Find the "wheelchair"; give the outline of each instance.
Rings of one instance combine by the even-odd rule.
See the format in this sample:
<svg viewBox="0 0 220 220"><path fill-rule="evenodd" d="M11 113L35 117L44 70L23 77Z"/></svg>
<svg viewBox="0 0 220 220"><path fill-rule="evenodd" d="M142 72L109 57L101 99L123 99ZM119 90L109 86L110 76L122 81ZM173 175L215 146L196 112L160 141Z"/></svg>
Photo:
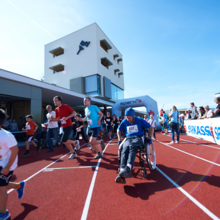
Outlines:
<svg viewBox="0 0 220 220"><path fill-rule="evenodd" d="M143 142L143 146L137 151L136 157L139 158L139 163L142 170L142 176L145 178L147 178L147 171L146 167L147 165L151 173L152 172L156 169L156 154L155 150L154 145L150 137L147 134L142 137ZM119 147L118 154L118 172L120 172L121 154L123 146L123 144L126 139L126 136L125 138L122 142Z"/></svg>

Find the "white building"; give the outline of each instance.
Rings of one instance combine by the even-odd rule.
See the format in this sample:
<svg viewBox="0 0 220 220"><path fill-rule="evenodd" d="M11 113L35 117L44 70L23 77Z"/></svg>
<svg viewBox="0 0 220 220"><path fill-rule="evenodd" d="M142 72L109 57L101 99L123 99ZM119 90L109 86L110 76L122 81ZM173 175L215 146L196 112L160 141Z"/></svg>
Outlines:
<svg viewBox="0 0 220 220"><path fill-rule="evenodd" d="M124 83L123 66L122 55L110 40L95 22L93 24L74 32L66 36L45 45L45 70L44 81L70 90L75 92L92 96L114 102L116 100L124 98Z"/></svg>

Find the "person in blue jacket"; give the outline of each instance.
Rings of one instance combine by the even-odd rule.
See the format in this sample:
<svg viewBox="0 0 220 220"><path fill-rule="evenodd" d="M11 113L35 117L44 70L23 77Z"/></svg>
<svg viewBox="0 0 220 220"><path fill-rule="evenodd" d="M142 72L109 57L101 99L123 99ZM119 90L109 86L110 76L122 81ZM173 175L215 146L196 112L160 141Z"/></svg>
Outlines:
<svg viewBox="0 0 220 220"><path fill-rule="evenodd" d="M126 118L122 121L118 128L117 132L118 140L118 145L124 144L123 145L121 153L121 159L120 170L119 175L115 178L116 183L125 183L125 178L130 178L132 175L132 168L135 160L136 154L139 148L143 147L143 137L145 133L145 129L149 128L152 126L149 123L142 118L138 117L135 116L135 112L133 108L128 108L125 112L125 114ZM121 133L123 131L125 131L126 137L123 141L122 143L121 140L122 140ZM150 130L152 135L152 128Z"/></svg>

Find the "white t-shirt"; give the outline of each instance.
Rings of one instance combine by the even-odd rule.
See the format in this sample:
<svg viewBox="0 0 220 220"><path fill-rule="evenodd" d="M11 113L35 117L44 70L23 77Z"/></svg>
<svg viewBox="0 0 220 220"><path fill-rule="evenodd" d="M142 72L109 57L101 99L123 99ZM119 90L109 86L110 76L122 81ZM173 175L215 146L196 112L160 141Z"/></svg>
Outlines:
<svg viewBox="0 0 220 220"><path fill-rule="evenodd" d="M54 111L51 111L49 114L48 112L46 116L48 120L48 124L47 128L57 128L58 126L58 122L56 121L50 121L52 115L54 119L55 117L56 119L56 115Z"/></svg>
<svg viewBox="0 0 220 220"><path fill-rule="evenodd" d="M14 136L9 132L1 128L0 133L0 166L4 168L7 164L9 160L11 155L11 151L10 148L16 146L17 144L17 142ZM19 156L17 156L10 168L10 171L12 171L17 167L18 157Z"/></svg>
<svg viewBox="0 0 220 220"><path fill-rule="evenodd" d="M148 122L154 129L157 125L156 126L156 121L153 119L154 120L150 119L149 118Z"/></svg>
<svg viewBox="0 0 220 220"><path fill-rule="evenodd" d="M211 117L212 110L211 109L207 112L206 117L209 118Z"/></svg>

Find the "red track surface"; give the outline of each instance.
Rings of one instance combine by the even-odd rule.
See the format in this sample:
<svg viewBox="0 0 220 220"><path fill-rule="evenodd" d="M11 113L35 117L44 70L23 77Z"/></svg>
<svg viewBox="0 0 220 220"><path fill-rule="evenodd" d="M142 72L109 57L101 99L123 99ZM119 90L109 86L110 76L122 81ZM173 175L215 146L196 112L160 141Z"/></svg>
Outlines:
<svg viewBox="0 0 220 220"><path fill-rule="evenodd" d="M143 178L137 159L133 171L133 178L127 180L127 184L115 184L115 178L117 175L117 139L111 141L105 150L103 157L99 165L98 172L95 167L63 169L55 169L52 171L39 171L49 165L49 168L74 167L97 166L97 160L93 159L94 154L86 147L82 148L76 159L68 160L67 149L61 147L55 148L55 152L47 154L45 149L38 154L33 150L30 157L26 158L22 158L21 154L25 152L24 147L20 147L19 162L19 166L15 171L13 181L19 181L28 179L24 196L21 200L17 199L17 193L13 191L9 193L8 208L13 219L82 219L160 219L203 219L220 218L220 146L218 145L186 136L181 136L180 144L169 145L171 138L158 133L157 137L159 141L154 143L156 149L157 163L158 169L150 174L149 169L147 179ZM179 187L174 186L160 171L161 171L175 182ZM91 195L91 201L88 194L90 188ZM182 189L187 193L185 194L178 189ZM186 195L191 195L191 201ZM94 183L94 189L90 186ZM193 198L199 203L192 201ZM54 163L58 158L62 158ZM37 172L36 176L31 176Z"/></svg>

